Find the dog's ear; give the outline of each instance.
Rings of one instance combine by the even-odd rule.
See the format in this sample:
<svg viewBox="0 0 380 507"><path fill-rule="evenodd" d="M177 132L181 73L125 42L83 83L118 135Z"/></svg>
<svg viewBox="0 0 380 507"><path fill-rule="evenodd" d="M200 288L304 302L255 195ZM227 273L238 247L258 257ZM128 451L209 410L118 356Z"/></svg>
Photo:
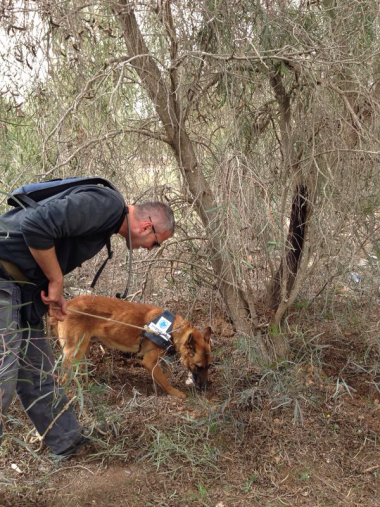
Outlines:
<svg viewBox="0 0 380 507"><path fill-rule="evenodd" d="M187 343L186 343L188 348L194 353L195 353L195 341L192 333L190 333L187 339Z"/></svg>
<svg viewBox="0 0 380 507"><path fill-rule="evenodd" d="M204 341L205 339L206 343L208 343L210 342L210 338L212 333L212 329L211 327L207 327L204 331Z"/></svg>

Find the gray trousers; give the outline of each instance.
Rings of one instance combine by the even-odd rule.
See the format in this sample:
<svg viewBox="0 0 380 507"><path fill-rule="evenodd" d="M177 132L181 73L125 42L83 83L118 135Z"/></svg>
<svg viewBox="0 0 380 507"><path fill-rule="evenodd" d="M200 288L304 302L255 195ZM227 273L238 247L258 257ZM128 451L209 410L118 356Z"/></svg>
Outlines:
<svg viewBox="0 0 380 507"><path fill-rule="evenodd" d="M80 436L81 429L72 406L62 412L62 408L68 403L68 399L56 382L51 372L54 366L54 359L50 344L44 332L42 324L31 330L23 320L20 312L21 290L17 283L0 278L0 444L2 436L2 415L6 413L16 390L25 411L40 435L44 433L57 415L62 413L45 436L45 443L49 446L53 453L59 453L65 450Z"/></svg>

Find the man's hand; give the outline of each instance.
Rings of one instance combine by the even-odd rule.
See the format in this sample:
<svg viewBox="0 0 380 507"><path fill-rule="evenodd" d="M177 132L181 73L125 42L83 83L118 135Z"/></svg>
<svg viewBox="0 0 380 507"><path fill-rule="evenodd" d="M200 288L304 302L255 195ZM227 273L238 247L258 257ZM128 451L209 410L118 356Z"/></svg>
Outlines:
<svg viewBox="0 0 380 507"><path fill-rule="evenodd" d="M49 308L48 313L51 318L61 321L65 319L67 312L66 308L67 304L63 296L63 276L56 254L54 247L46 250L39 250L29 247L31 253L49 281L48 290L48 295L43 291L41 291L41 299Z"/></svg>
<svg viewBox="0 0 380 507"><path fill-rule="evenodd" d="M67 314L67 303L62 294L63 290L63 279L62 282L49 282L48 291L48 295L46 295L45 291L41 291L41 298L44 303L49 306L48 314L50 318L55 319L62 322Z"/></svg>

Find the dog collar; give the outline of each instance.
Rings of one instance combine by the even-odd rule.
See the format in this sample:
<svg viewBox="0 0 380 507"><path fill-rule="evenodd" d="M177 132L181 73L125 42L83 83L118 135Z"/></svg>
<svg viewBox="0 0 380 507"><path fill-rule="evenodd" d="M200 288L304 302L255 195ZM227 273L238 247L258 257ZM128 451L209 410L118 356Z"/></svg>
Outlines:
<svg viewBox="0 0 380 507"><path fill-rule="evenodd" d="M164 350L167 350L173 347L172 337L171 333L173 329L173 325L175 317L171 312L165 310L163 313L151 321L148 325L146 326L156 332L152 332L145 330L143 331L142 336L148 339Z"/></svg>

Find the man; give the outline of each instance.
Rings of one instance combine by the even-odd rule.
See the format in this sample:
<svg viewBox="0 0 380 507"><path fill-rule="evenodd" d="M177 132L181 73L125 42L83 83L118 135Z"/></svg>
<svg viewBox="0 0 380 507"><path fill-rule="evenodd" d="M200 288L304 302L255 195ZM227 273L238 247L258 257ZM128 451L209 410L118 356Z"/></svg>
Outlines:
<svg viewBox="0 0 380 507"><path fill-rule="evenodd" d="M156 202L127 206L119 192L113 189L93 184L71 188L40 202L38 207L17 207L0 216L0 414L6 412L16 389L25 410L40 435L45 435L45 441L55 455L69 456L76 453L88 440L82 434L82 429L68 400L56 383L51 372L54 366L52 350L43 330L42 316L48 311L49 315L63 321L66 314L66 304L63 294L63 277L99 252L107 243L113 234L118 233L130 241L133 249L142 247L150 250L172 236L175 224L172 211L168 205ZM0 442L2 435L2 426L0 417ZM128 212L130 232L128 229L127 213Z"/></svg>

